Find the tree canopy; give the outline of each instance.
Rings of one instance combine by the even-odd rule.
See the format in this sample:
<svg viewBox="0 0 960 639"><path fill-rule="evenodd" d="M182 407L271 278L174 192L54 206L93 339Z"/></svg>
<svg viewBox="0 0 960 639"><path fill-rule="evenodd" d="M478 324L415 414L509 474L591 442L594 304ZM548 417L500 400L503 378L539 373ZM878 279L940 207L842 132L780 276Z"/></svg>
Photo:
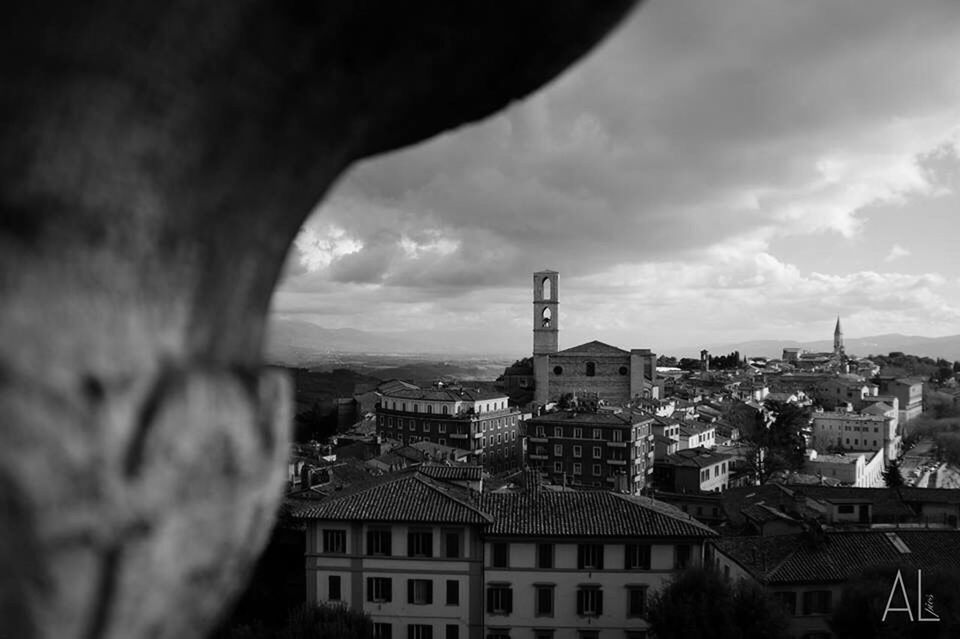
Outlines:
<svg viewBox="0 0 960 639"><path fill-rule="evenodd" d="M665 588L651 597L648 619L657 639L778 639L787 636L789 621L785 607L758 585L744 580L732 583L712 569L692 568L682 572Z"/></svg>

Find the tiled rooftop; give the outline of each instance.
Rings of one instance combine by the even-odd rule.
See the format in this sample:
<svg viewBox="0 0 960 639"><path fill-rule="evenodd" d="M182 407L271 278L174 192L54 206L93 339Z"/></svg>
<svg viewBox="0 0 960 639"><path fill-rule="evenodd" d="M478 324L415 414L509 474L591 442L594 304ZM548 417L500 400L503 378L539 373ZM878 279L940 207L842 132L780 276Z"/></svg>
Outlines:
<svg viewBox="0 0 960 639"><path fill-rule="evenodd" d="M892 531L825 532L815 541L813 535L805 534L762 537L729 537L717 539L712 542L725 554L735 560L758 579L768 584L825 583L846 581L858 574L864 567L879 565L901 565L923 569L943 567L960 570L960 530L898 530Z"/></svg>
<svg viewBox="0 0 960 639"><path fill-rule="evenodd" d="M429 477L440 480L479 481L482 476L482 467L477 465L448 465L428 463L418 467L418 472Z"/></svg>
<svg viewBox="0 0 960 639"><path fill-rule="evenodd" d="M539 536L614 537L703 537L716 535L714 531L673 506L647 498L628 496L606 491L574 492L529 491L516 493L485 493L481 501L483 509L493 517L494 522L488 529L488 534L511 536L535 535Z"/></svg>
<svg viewBox="0 0 960 639"><path fill-rule="evenodd" d="M302 519L387 521L396 522L482 524L489 522L489 516L480 510L474 502L475 498L467 489L459 489L417 473L407 472L384 477L380 480L357 486L296 512L295 516Z"/></svg>
<svg viewBox="0 0 960 639"><path fill-rule="evenodd" d="M415 472L404 472L367 483L305 507L294 513L298 518L349 521L375 521L470 524L483 525L488 534L508 536L603 537L658 537L702 538L717 535L714 531L673 506L647 498L622 495L606 491L554 491L534 488L518 492L476 493L444 483Z"/></svg>

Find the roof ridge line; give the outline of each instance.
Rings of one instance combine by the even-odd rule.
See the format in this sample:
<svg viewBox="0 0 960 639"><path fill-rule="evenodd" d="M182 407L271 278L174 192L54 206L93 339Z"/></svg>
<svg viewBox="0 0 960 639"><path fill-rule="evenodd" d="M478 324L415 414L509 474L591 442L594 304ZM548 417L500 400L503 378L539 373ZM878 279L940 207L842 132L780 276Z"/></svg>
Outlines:
<svg viewBox="0 0 960 639"><path fill-rule="evenodd" d="M440 489L436 484L438 480L435 480L418 472L414 474L413 478L444 497L450 499L463 506L475 512L491 523L494 521L492 516L479 508L451 494Z"/></svg>

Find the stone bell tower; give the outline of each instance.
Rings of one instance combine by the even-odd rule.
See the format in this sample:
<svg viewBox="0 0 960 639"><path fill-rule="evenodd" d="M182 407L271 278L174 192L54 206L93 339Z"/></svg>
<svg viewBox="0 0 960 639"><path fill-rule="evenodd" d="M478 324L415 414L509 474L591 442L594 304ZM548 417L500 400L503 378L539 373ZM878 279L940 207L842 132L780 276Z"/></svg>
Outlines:
<svg viewBox="0 0 960 639"><path fill-rule="evenodd" d="M545 270L533 273L533 348L535 395L535 401L542 406L549 402L549 365L550 355L558 352L558 271Z"/></svg>

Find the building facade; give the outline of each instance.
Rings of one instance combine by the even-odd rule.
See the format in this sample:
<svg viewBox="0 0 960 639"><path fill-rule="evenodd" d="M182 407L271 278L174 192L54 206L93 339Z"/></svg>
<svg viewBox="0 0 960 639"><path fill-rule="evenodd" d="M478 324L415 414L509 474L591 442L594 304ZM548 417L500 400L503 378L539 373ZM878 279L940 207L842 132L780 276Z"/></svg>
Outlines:
<svg viewBox="0 0 960 639"><path fill-rule="evenodd" d="M645 413L627 410L616 412L602 410L594 412L556 411L526 420L527 446L527 464L552 478L555 483L566 485L600 486L623 492L638 494L648 486L653 469L654 449L653 427L656 417Z"/></svg>
<svg viewBox="0 0 960 639"><path fill-rule="evenodd" d="M523 492L473 494L416 473L404 473L320 502L296 513L307 525L306 563L308 602L341 604L371 614L377 639L479 639L486 637L525 639L645 639L649 628L646 618L647 599L681 568L702 564L704 543L716 533L668 504L604 491L560 492L539 488ZM584 517L583 513L606 513L601 517Z"/></svg>
<svg viewBox="0 0 960 639"><path fill-rule="evenodd" d="M821 452L832 450L863 451L883 451L884 463L897 458L901 450L901 438L898 432L898 420L879 404L873 404L866 412L856 413L848 411L826 411L813 413L811 426L809 447Z"/></svg>
<svg viewBox="0 0 960 639"><path fill-rule="evenodd" d="M656 461L654 465L653 481L657 489L675 493L698 492L721 492L729 487L732 464L727 455L716 453L704 448L691 448L681 450Z"/></svg>
<svg viewBox="0 0 960 639"><path fill-rule="evenodd" d="M504 394L465 388L448 387L425 389L399 389L383 394L377 406L377 433L383 436L401 441L406 444L425 441L468 451L474 456L476 462L496 471L518 467L522 461L522 444L520 420L521 412L514 406L509 405L508 397Z"/></svg>

